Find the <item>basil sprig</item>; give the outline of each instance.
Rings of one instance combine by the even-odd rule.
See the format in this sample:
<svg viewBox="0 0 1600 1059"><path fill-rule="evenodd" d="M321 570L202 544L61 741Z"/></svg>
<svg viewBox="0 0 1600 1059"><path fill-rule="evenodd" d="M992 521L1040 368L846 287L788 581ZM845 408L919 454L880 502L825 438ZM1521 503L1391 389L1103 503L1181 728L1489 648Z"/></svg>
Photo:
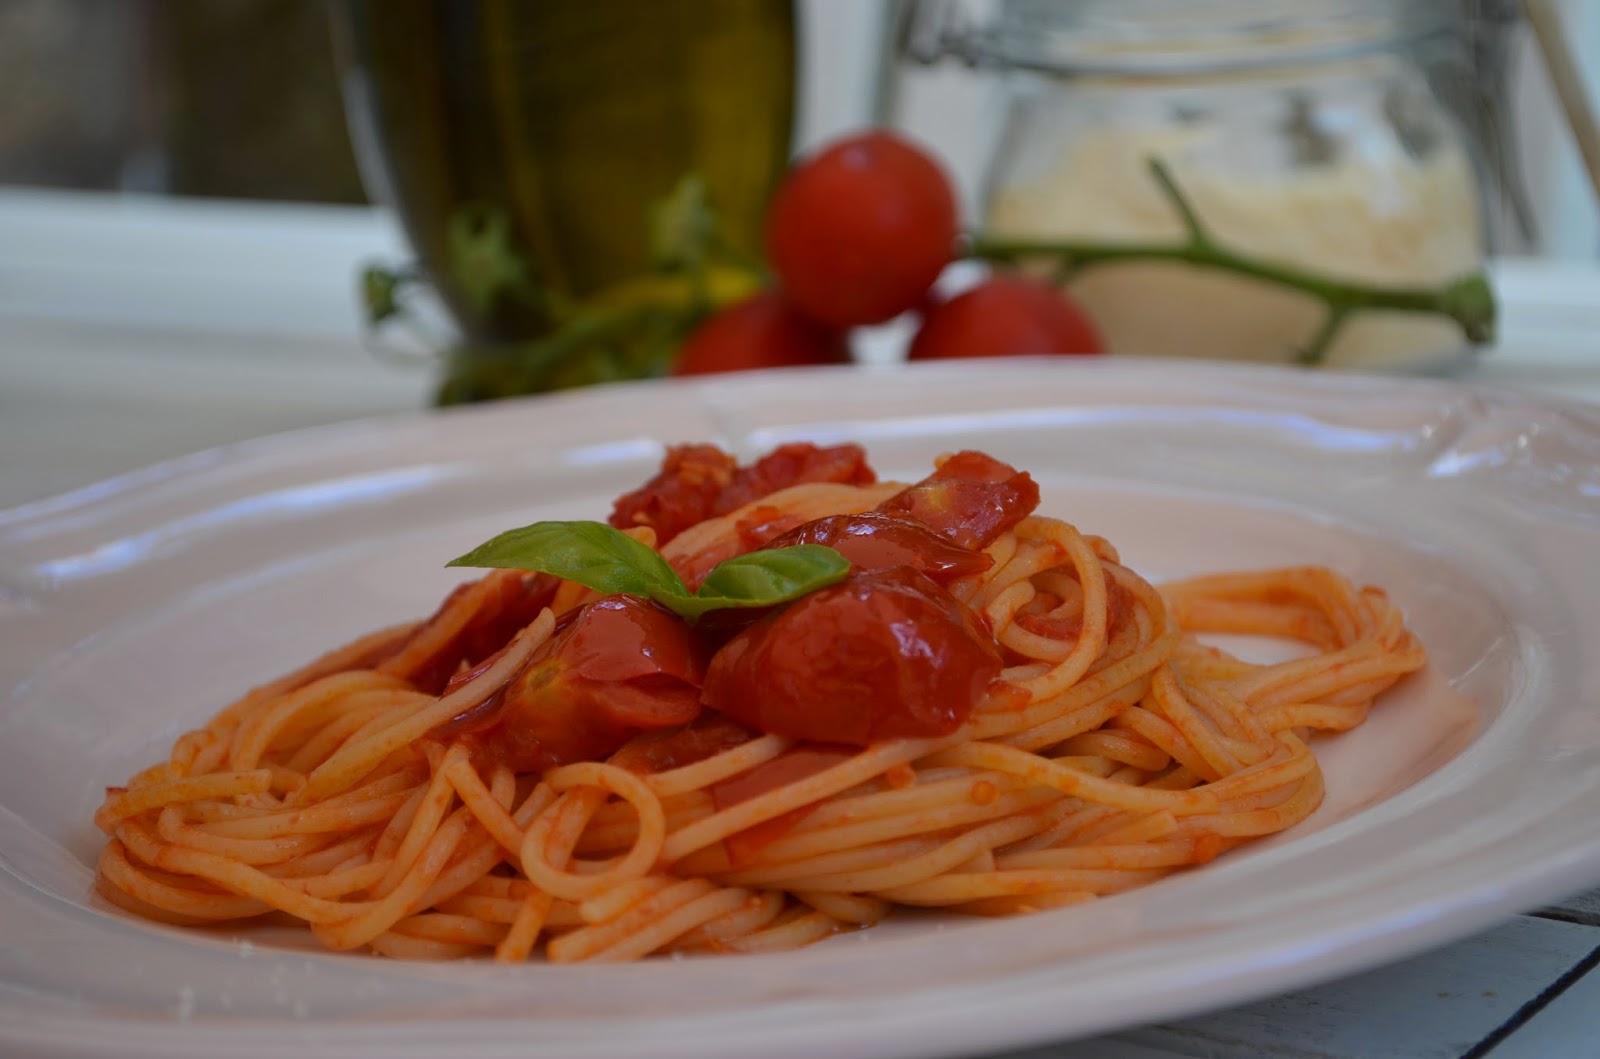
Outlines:
<svg viewBox="0 0 1600 1059"><path fill-rule="evenodd" d="M717 564L693 594L666 561L651 548L607 524L590 521L544 521L504 532L451 562L447 566L508 568L548 573L605 593L623 593L649 598L691 621L713 610L762 607L788 602L845 578L851 564L833 548L808 544L751 552Z"/></svg>

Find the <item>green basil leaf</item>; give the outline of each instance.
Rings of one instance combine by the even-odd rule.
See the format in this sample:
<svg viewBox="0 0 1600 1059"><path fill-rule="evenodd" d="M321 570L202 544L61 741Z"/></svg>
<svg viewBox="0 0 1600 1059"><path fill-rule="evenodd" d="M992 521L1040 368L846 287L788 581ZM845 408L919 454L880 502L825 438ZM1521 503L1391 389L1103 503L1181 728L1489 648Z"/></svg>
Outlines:
<svg viewBox="0 0 1600 1059"><path fill-rule="evenodd" d="M673 608L673 601L691 598L684 583L656 551L607 524L590 521L544 521L504 532L446 565L453 566L509 568L545 572L604 593L623 593L647 597Z"/></svg>
<svg viewBox="0 0 1600 1059"><path fill-rule="evenodd" d="M451 562L449 566L510 568L548 573L604 593L624 593L650 598L691 622L709 611L733 608L763 607L784 603L845 578L851 564L834 549L814 544L748 553L720 563L707 576L697 593L691 595L679 576L657 552L609 525L590 521L545 521L505 532Z"/></svg>
<svg viewBox="0 0 1600 1059"><path fill-rule="evenodd" d="M721 562L709 573L694 596L677 603L666 604L684 616L692 618L713 610L747 607L764 607L790 601L845 578L851 569L850 562L834 549L819 545L803 544L790 547L752 552Z"/></svg>

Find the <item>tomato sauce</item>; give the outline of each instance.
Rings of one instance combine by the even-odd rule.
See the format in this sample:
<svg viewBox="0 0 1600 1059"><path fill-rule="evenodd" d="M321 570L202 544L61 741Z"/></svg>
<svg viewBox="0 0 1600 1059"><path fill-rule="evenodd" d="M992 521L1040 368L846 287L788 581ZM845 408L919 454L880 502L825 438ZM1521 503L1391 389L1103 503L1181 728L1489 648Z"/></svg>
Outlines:
<svg viewBox="0 0 1600 1059"><path fill-rule="evenodd" d="M745 772L713 785L711 791L714 805L719 811L777 789L800 781L850 759L857 752L855 747L810 743L795 746L781 755ZM724 847L732 866L747 864L765 847L789 832L815 808L809 805L797 808L728 836L724 841Z"/></svg>
<svg viewBox="0 0 1600 1059"><path fill-rule="evenodd" d="M1078 612L1066 617L1025 609L1015 614L1014 623L1029 632L1060 641L1075 641L1082 633L1082 616ZM1112 631L1133 615L1135 602L1131 593L1115 580L1107 579L1107 628Z"/></svg>
<svg viewBox="0 0 1600 1059"><path fill-rule="evenodd" d="M646 734L634 740L611 759L613 763L640 774L654 774L692 765L739 746L755 737L755 733L732 719L712 712L702 712L693 722L683 727Z"/></svg>

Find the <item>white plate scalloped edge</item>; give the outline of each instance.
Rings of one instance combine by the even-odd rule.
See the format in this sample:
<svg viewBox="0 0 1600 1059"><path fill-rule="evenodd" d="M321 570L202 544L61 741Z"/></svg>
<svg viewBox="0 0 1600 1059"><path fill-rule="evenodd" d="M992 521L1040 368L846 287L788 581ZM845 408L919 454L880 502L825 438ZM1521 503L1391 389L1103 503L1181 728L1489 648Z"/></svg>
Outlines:
<svg viewBox="0 0 1600 1059"><path fill-rule="evenodd" d="M1251 999L1399 958L1600 880L1600 662L1591 647L1600 633L1600 419L1593 411L1444 383L1168 362L1022 362L927 366L908 371L831 370L613 387L478 409L345 424L210 451L0 515L0 957L0 1040L23 1052L155 1054L430 1054L446 1048L488 1055L955 1055L1087 1034ZM419 965L274 947L275 937L183 932L129 921L86 896L97 839L86 821L103 785L119 781L235 694L340 638L429 609L455 577L436 563L519 519L602 516L608 499L650 473L663 441L716 440L748 455L794 437L862 441L885 476L916 477L939 450L977 446L1030 470L1044 484L1045 510L1112 537L1132 566L1154 576L1284 562L1326 562L1391 589L1434 654L1435 670L1400 690L1363 728L1318 746L1329 777L1329 801L1305 827L1145 889L1073 909L1006 921L914 917L791 954L594 967Z"/></svg>

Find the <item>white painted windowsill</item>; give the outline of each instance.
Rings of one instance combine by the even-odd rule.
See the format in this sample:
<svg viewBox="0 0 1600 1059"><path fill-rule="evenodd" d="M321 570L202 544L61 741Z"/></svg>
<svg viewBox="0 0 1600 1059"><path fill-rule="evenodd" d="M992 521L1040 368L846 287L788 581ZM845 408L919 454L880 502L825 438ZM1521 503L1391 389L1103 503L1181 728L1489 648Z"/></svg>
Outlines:
<svg viewBox="0 0 1600 1059"><path fill-rule="evenodd" d="M428 368L384 359L363 344L356 283L359 266L370 261L403 262L409 254L390 214L371 208L258 204L23 190L0 191L0 450L11 454L0 473L0 509L196 449L300 426L426 407L434 381ZM1503 306L1502 341L1461 377L1600 402L1600 266L1504 260L1494 269Z"/></svg>

